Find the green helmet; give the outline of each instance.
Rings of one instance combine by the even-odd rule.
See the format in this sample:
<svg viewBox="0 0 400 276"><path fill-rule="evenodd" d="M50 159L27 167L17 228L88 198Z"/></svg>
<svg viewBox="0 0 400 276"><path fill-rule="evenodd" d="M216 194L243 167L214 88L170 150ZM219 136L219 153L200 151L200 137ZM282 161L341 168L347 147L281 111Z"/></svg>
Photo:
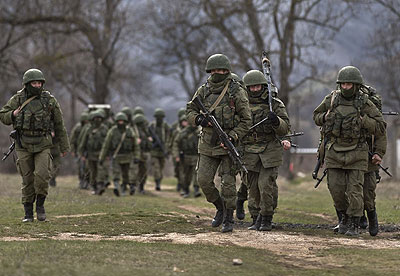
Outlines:
<svg viewBox="0 0 400 276"><path fill-rule="evenodd" d="M128 116L123 112L118 112L115 117L115 121L124 120L122 121L128 122Z"/></svg>
<svg viewBox="0 0 400 276"><path fill-rule="evenodd" d="M180 108L178 111L178 118L182 117L181 116L186 114L186 109L184 108Z"/></svg>
<svg viewBox="0 0 400 276"><path fill-rule="evenodd" d="M154 117L165 117L165 113L163 109L159 108L156 108L154 113Z"/></svg>
<svg viewBox="0 0 400 276"><path fill-rule="evenodd" d="M45 79L43 74L40 70L36 69L30 69L26 71L23 76L23 84L25 85L30 82L33 81L40 81L45 82Z"/></svg>
<svg viewBox="0 0 400 276"><path fill-rule="evenodd" d="M142 114L136 114L133 118L133 123L135 124L144 123L146 120L145 116Z"/></svg>
<svg viewBox="0 0 400 276"><path fill-rule="evenodd" d="M261 71L257 70L249 70L243 77L243 81L245 86L247 87L247 86L263 84L268 84L267 80L263 73Z"/></svg>
<svg viewBox="0 0 400 276"><path fill-rule="evenodd" d="M97 117L99 117L103 119L104 119L104 116L105 118L104 112L100 111L102 110L100 109L98 110L97 110L90 112L89 117L90 120L92 120Z"/></svg>
<svg viewBox="0 0 400 276"><path fill-rule="evenodd" d="M143 114L144 116L144 111L142 107L138 106L136 107L135 107L133 111L133 115L139 114Z"/></svg>
<svg viewBox="0 0 400 276"><path fill-rule="evenodd" d="M88 121L89 119L89 114L86 112L82 112L80 117L80 121L83 122L84 121Z"/></svg>
<svg viewBox="0 0 400 276"><path fill-rule="evenodd" d="M230 62L227 56L226 56L222 54L215 54L211 56L210 56L207 61L206 63L206 67L205 69L207 73L209 73L214 69L225 69L231 71L232 71Z"/></svg>
<svg viewBox="0 0 400 276"><path fill-rule="evenodd" d="M340 83L348 83L363 84L363 78L360 71L357 67L351 66L345 66L338 72L337 81L335 82Z"/></svg>
<svg viewBox="0 0 400 276"><path fill-rule="evenodd" d="M121 112L127 115L128 116L132 116L132 109L129 107L126 106L122 108Z"/></svg>

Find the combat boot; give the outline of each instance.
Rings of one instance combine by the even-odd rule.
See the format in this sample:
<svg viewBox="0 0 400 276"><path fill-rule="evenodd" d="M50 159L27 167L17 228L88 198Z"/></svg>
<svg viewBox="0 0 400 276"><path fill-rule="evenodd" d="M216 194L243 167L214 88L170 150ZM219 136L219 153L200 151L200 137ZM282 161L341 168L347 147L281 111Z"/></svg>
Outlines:
<svg viewBox="0 0 400 276"><path fill-rule="evenodd" d="M253 224L249 227L248 226L248 230L259 230L259 229L261 225L261 220L262 218L260 213L258 216L252 216L253 220Z"/></svg>
<svg viewBox="0 0 400 276"><path fill-rule="evenodd" d="M46 220L46 216L45 211L44 204L46 197L45 195L38 194L36 200L36 209L37 219L40 221L44 221Z"/></svg>
<svg viewBox="0 0 400 276"><path fill-rule="evenodd" d="M359 234L359 227L360 217L351 217L351 222L349 227L345 235L350 236L358 236Z"/></svg>
<svg viewBox="0 0 400 276"><path fill-rule="evenodd" d="M224 205L224 203L221 197L220 197L212 204L214 204L217 210L216 214L212 221L212 227L216 227L220 226L223 221L225 208Z"/></svg>
<svg viewBox="0 0 400 276"><path fill-rule="evenodd" d="M119 181L114 181L114 190L113 188L114 196L115 194L118 198L120 195L120 186Z"/></svg>
<svg viewBox="0 0 400 276"><path fill-rule="evenodd" d="M25 223L26 222L32 222L34 221L33 210L33 203L24 203L24 207L25 215L24 219L21 221Z"/></svg>
<svg viewBox="0 0 400 276"><path fill-rule="evenodd" d="M261 223L259 228L257 229L260 231L271 231L272 229L272 215L268 215L266 216L261 216Z"/></svg>
<svg viewBox="0 0 400 276"><path fill-rule="evenodd" d="M190 195L190 190L187 188L183 188L184 195L183 193L182 197L184 198L188 198Z"/></svg>
<svg viewBox="0 0 400 276"><path fill-rule="evenodd" d="M334 233L337 233L339 230L339 225L343 215L343 212L340 211L335 208L338 220L338 224L333 228Z"/></svg>
<svg viewBox="0 0 400 276"><path fill-rule="evenodd" d="M244 201L244 200L237 198L236 203L236 215L237 219L242 220L245 218Z"/></svg>
<svg viewBox="0 0 400 276"><path fill-rule="evenodd" d="M130 195L134 195L136 190L136 185L134 184L129 184L130 190Z"/></svg>
<svg viewBox="0 0 400 276"><path fill-rule="evenodd" d="M95 182L92 187L91 195L92 193L92 195L96 195L98 192L97 187L97 183Z"/></svg>
<svg viewBox="0 0 400 276"><path fill-rule="evenodd" d="M233 230L233 223L234 225L233 214L234 210L232 209L226 209L226 214L225 214L222 226L222 228L221 232L225 233L226 232L232 232Z"/></svg>
<svg viewBox="0 0 400 276"><path fill-rule="evenodd" d="M160 191L161 189L160 185L161 181L162 180L158 179L156 180L155 181L155 189L156 191Z"/></svg>
<svg viewBox="0 0 400 276"><path fill-rule="evenodd" d="M122 183L121 188L121 195L124 196L126 195L127 185L127 183Z"/></svg>
<svg viewBox="0 0 400 276"><path fill-rule="evenodd" d="M177 192L180 192L182 188L182 185L179 183L178 183L176 188Z"/></svg>
<svg viewBox="0 0 400 276"><path fill-rule="evenodd" d="M363 211L363 215L360 219L360 228L362 229L366 229L368 227L368 223L367 219L365 215L365 211Z"/></svg>
<svg viewBox="0 0 400 276"><path fill-rule="evenodd" d="M105 191L106 188L105 187L104 182L99 182L97 185L97 193L98 195L102 195Z"/></svg>
<svg viewBox="0 0 400 276"><path fill-rule="evenodd" d="M375 236L378 234L379 228L378 220L376 211L375 209L371 211L367 211L367 213L369 224L369 232L371 236Z"/></svg>
<svg viewBox="0 0 400 276"><path fill-rule="evenodd" d="M338 233L340 234L344 234L348 231L349 223L349 218L347 214L343 213L342 216L342 218L339 224L339 226Z"/></svg>
<svg viewBox="0 0 400 276"><path fill-rule="evenodd" d="M201 192L199 191L199 187L198 186L194 186L194 197L200 197L201 196Z"/></svg>
<svg viewBox="0 0 400 276"><path fill-rule="evenodd" d="M141 194L145 194L144 187L144 183L140 183L139 188L139 193Z"/></svg>

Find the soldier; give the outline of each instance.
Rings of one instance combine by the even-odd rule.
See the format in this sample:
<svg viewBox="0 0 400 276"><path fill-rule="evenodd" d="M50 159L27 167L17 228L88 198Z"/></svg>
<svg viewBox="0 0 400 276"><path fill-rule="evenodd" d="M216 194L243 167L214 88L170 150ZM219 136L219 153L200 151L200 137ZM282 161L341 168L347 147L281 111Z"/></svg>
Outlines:
<svg viewBox="0 0 400 276"><path fill-rule="evenodd" d="M367 137L371 135L380 136L385 134L386 125L381 114L374 104L368 99L368 95L360 92L360 88L363 83L363 79L360 70L353 66L345 66L338 72L337 82L340 88L331 92L314 111L313 116L316 125L322 126L323 142L321 149L325 151L325 165L328 171L327 175L328 187L334 202L335 207L341 217L338 233L356 237L359 233L359 222L364 210L363 194L364 174L368 168L368 150ZM372 163L378 164L382 161L378 153L374 153L372 157Z"/></svg>
<svg viewBox="0 0 400 276"><path fill-rule="evenodd" d="M180 108L178 112L178 121L174 122L171 126L171 132L170 139L168 147L169 152L172 152L173 148L174 141L179 132L183 129L182 125L180 124L180 120L181 116L185 114L186 112L185 108ZM177 189L178 193L181 189L183 183L179 182L183 179L180 176L180 172L183 170L180 168L184 167L178 162L177 162L175 158L173 158L174 171L174 175L177 179Z"/></svg>
<svg viewBox="0 0 400 276"><path fill-rule="evenodd" d="M108 156L111 160L111 163L113 168L114 184L114 194L119 196L119 178L117 178L121 172L122 174L122 183L125 187L130 183L129 168L133 158L135 164L137 164L140 155L139 148L137 144L137 138L134 134L132 128L128 126L129 121L127 116L122 112L117 113L115 118L117 124L112 127L108 132L102 147L99 159L101 165ZM100 196L104 191L104 187L100 187Z"/></svg>
<svg viewBox="0 0 400 276"><path fill-rule="evenodd" d="M51 176L49 183L49 184L51 187L55 187L56 185L56 178L58 174L61 163L61 153L60 148L58 143L56 143L51 147L50 151L52 158L53 156L51 172L50 174ZM55 132L53 131L52 130L51 134L54 139L55 136Z"/></svg>
<svg viewBox="0 0 400 276"><path fill-rule="evenodd" d="M80 123L79 121L73 128L71 132L71 140L70 138L71 146L71 152L74 157L78 157L78 154L77 154L79 142L78 137L79 137L81 132L85 125L88 125L89 121L89 116L88 112L82 112L80 119ZM79 187L82 189L86 189L89 182L88 174L89 176L89 174L86 162L81 161L81 158L77 158L78 166Z"/></svg>
<svg viewBox="0 0 400 276"><path fill-rule="evenodd" d="M139 140L138 145L139 143L140 149L140 157L138 167L137 181L136 181L139 186L139 193L144 194L144 186L146 182L147 178L148 170L148 165L147 163L150 158L150 151L152 147L152 139L149 133L146 119L143 114L137 113L133 118L133 129L135 133Z"/></svg>
<svg viewBox="0 0 400 276"><path fill-rule="evenodd" d="M197 126L188 125L188 122L185 115L180 116L180 123L183 128L176 136L173 146L172 153L174 158L180 165L179 169L181 170L179 174L180 178L181 178L180 183L182 184L183 196L185 198L189 197L189 188L192 181L193 181L194 192L194 196L197 197L201 196L198 185L197 180L195 168L197 163L198 157L198 150L197 152L199 135L200 132Z"/></svg>
<svg viewBox="0 0 400 276"><path fill-rule="evenodd" d="M245 87L246 85L253 121L253 125L259 122L265 118L269 118L266 122L255 128L243 139L244 153L243 159L249 172L248 175L248 182L249 200L248 207L254 223L249 228L249 230L271 231L273 214L277 206L278 192L276 181L278 174L278 167L282 164L283 156L283 149L288 150L291 146L289 141L285 140L281 141L276 137L287 135L290 131L290 124L284 103L276 97L272 98L272 111L269 110L267 80L263 73L257 70L250 70L244 75L243 80Z"/></svg>
<svg viewBox="0 0 400 276"><path fill-rule="evenodd" d="M24 88L16 93L0 111L0 119L4 124L8 125L12 124L18 135L16 143L17 161L17 168L22 177L23 182L22 187L22 202L24 206L25 216L22 222L31 222L34 220L33 213L33 204L36 199L36 212L38 221L46 221L46 216L44 206L45 199L48 194L48 188L52 163L50 149L55 144L59 144L62 157L64 157L70 149L67 133L64 124L61 109L56 99L48 91L44 91L45 78L42 72L37 69L28 69L23 76L23 82ZM51 135L52 126L55 134L53 138Z"/></svg>
<svg viewBox="0 0 400 276"><path fill-rule="evenodd" d="M156 108L154 114L155 120L150 125L149 129L153 139L153 146L151 152L151 157L153 174L155 181L155 189L160 192L161 188L161 181L163 177L163 171L165 164L165 159L168 158L168 153L165 145L170 138L170 129L167 123L164 122L165 112L160 108Z"/></svg>
<svg viewBox="0 0 400 276"><path fill-rule="evenodd" d="M222 232L228 232L233 230L233 213L235 208L236 196L236 171L226 149L220 142L216 136L211 125L192 100L187 105L187 117L190 124L202 127L198 149L200 155L198 163L197 179L200 186L207 199L207 201L214 204L217 210L216 214L212 222L212 227L217 227L223 223ZM238 144L239 140L246 134L251 124L251 115L246 92L237 81L232 80L231 69L231 65L229 60L224 54L216 54L209 57L206 64L206 72L210 74L206 84L202 85L196 92L193 99L198 96L207 109L214 114L218 122L230 138L234 144ZM221 180L221 195L215 186L214 177L220 165Z"/></svg>
<svg viewBox="0 0 400 276"><path fill-rule="evenodd" d="M107 125L103 124L104 114L101 110L97 110L90 113L90 118L91 122L90 127L85 129L85 131L82 135L81 141L78 148L79 155L80 155L83 161L89 160L88 161L89 170L90 174L90 185L92 189L92 194L98 194L98 188L103 187L108 180L106 174L102 173L105 169L98 162L101 149L104 141L108 131Z"/></svg>

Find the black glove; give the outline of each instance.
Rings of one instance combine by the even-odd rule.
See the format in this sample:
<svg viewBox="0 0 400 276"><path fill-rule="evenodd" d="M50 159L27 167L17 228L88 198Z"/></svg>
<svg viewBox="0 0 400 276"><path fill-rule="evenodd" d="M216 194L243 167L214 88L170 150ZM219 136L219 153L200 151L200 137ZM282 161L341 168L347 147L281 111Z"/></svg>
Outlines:
<svg viewBox="0 0 400 276"><path fill-rule="evenodd" d="M133 162L135 164L137 164L141 161L139 159L135 158L134 157Z"/></svg>
<svg viewBox="0 0 400 276"><path fill-rule="evenodd" d="M275 112L270 111L268 114L268 120L271 125L275 127L278 127L280 123L279 119Z"/></svg>
<svg viewBox="0 0 400 276"><path fill-rule="evenodd" d="M209 122L209 120L202 114L198 115L195 119L195 123L197 126L201 125L203 127L207 127Z"/></svg>

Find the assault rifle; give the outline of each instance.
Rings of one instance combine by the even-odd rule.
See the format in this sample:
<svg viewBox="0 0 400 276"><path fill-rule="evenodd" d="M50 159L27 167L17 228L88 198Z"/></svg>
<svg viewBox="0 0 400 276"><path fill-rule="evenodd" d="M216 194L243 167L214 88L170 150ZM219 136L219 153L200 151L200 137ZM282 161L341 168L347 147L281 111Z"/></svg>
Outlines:
<svg viewBox="0 0 400 276"><path fill-rule="evenodd" d="M385 173L391 177L392 177L392 174L388 171L389 167L384 168L386 167L384 167L380 164L378 164L379 168L383 170ZM369 150L368 154L370 158L372 158L374 154L370 151Z"/></svg>
<svg viewBox="0 0 400 276"><path fill-rule="evenodd" d="M270 72L270 60L268 59L268 55L266 51L263 51L262 54L262 65L264 76L266 77L267 81L268 99L269 109L271 113L272 111L272 95L271 84L272 84Z"/></svg>
<svg viewBox="0 0 400 276"><path fill-rule="evenodd" d="M168 154L165 148L165 146L163 142L161 141L159 137L156 133L152 126L151 126L148 128L151 136L153 140L153 146L156 147L158 146L161 150L166 159L167 157L168 159Z"/></svg>
<svg viewBox="0 0 400 276"><path fill-rule="evenodd" d="M231 141L229 137L223 130L214 116L209 113L209 112L199 98L200 97L194 97L193 102L200 110L203 115L204 115L208 122L210 122L213 129L215 131L219 138L222 144L227 148L229 156L233 161L236 164L246 173L248 173L247 169L244 165L239 153Z"/></svg>
<svg viewBox="0 0 400 276"><path fill-rule="evenodd" d="M294 131L293 133L289 134L286 135L281 138L287 138L300 136L304 135L304 132L298 132Z"/></svg>
<svg viewBox="0 0 400 276"><path fill-rule="evenodd" d="M400 114L398 112L394 111L384 111L383 110L382 115L388 115L397 116Z"/></svg>
<svg viewBox="0 0 400 276"><path fill-rule="evenodd" d="M323 164L323 161L325 157L325 148L329 139L325 136L324 136L322 141L321 139L318 148L318 156L317 163L312 173L312 175L313 179L318 180L317 184L315 186L316 189L320 183L325 176L327 171L325 168L322 178L318 178L318 173L320 169L320 168Z"/></svg>
<svg viewBox="0 0 400 276"><path fill-rule="evenodd" d="M3 153L4 155L2 159L2 161L5 161L8 157L13 151L15 148L16 141L19 140L18 134L17 130L13 130L13 132L12 130L9 136L13 139L13 140L12 144L9 147L8 151L5 153Z"/></svg>
<svg viewBox="0 0 400 276"><path fill-rule="evenodd" d="M313 178L317 180L317 182L314 187L315 188L317 188L322 181L325 177L327 173L327 168L325 168L323 172L323 174L319 179L316 175L316 177L317 178ZM313 176L314 177L314 173Z"/></svg>

